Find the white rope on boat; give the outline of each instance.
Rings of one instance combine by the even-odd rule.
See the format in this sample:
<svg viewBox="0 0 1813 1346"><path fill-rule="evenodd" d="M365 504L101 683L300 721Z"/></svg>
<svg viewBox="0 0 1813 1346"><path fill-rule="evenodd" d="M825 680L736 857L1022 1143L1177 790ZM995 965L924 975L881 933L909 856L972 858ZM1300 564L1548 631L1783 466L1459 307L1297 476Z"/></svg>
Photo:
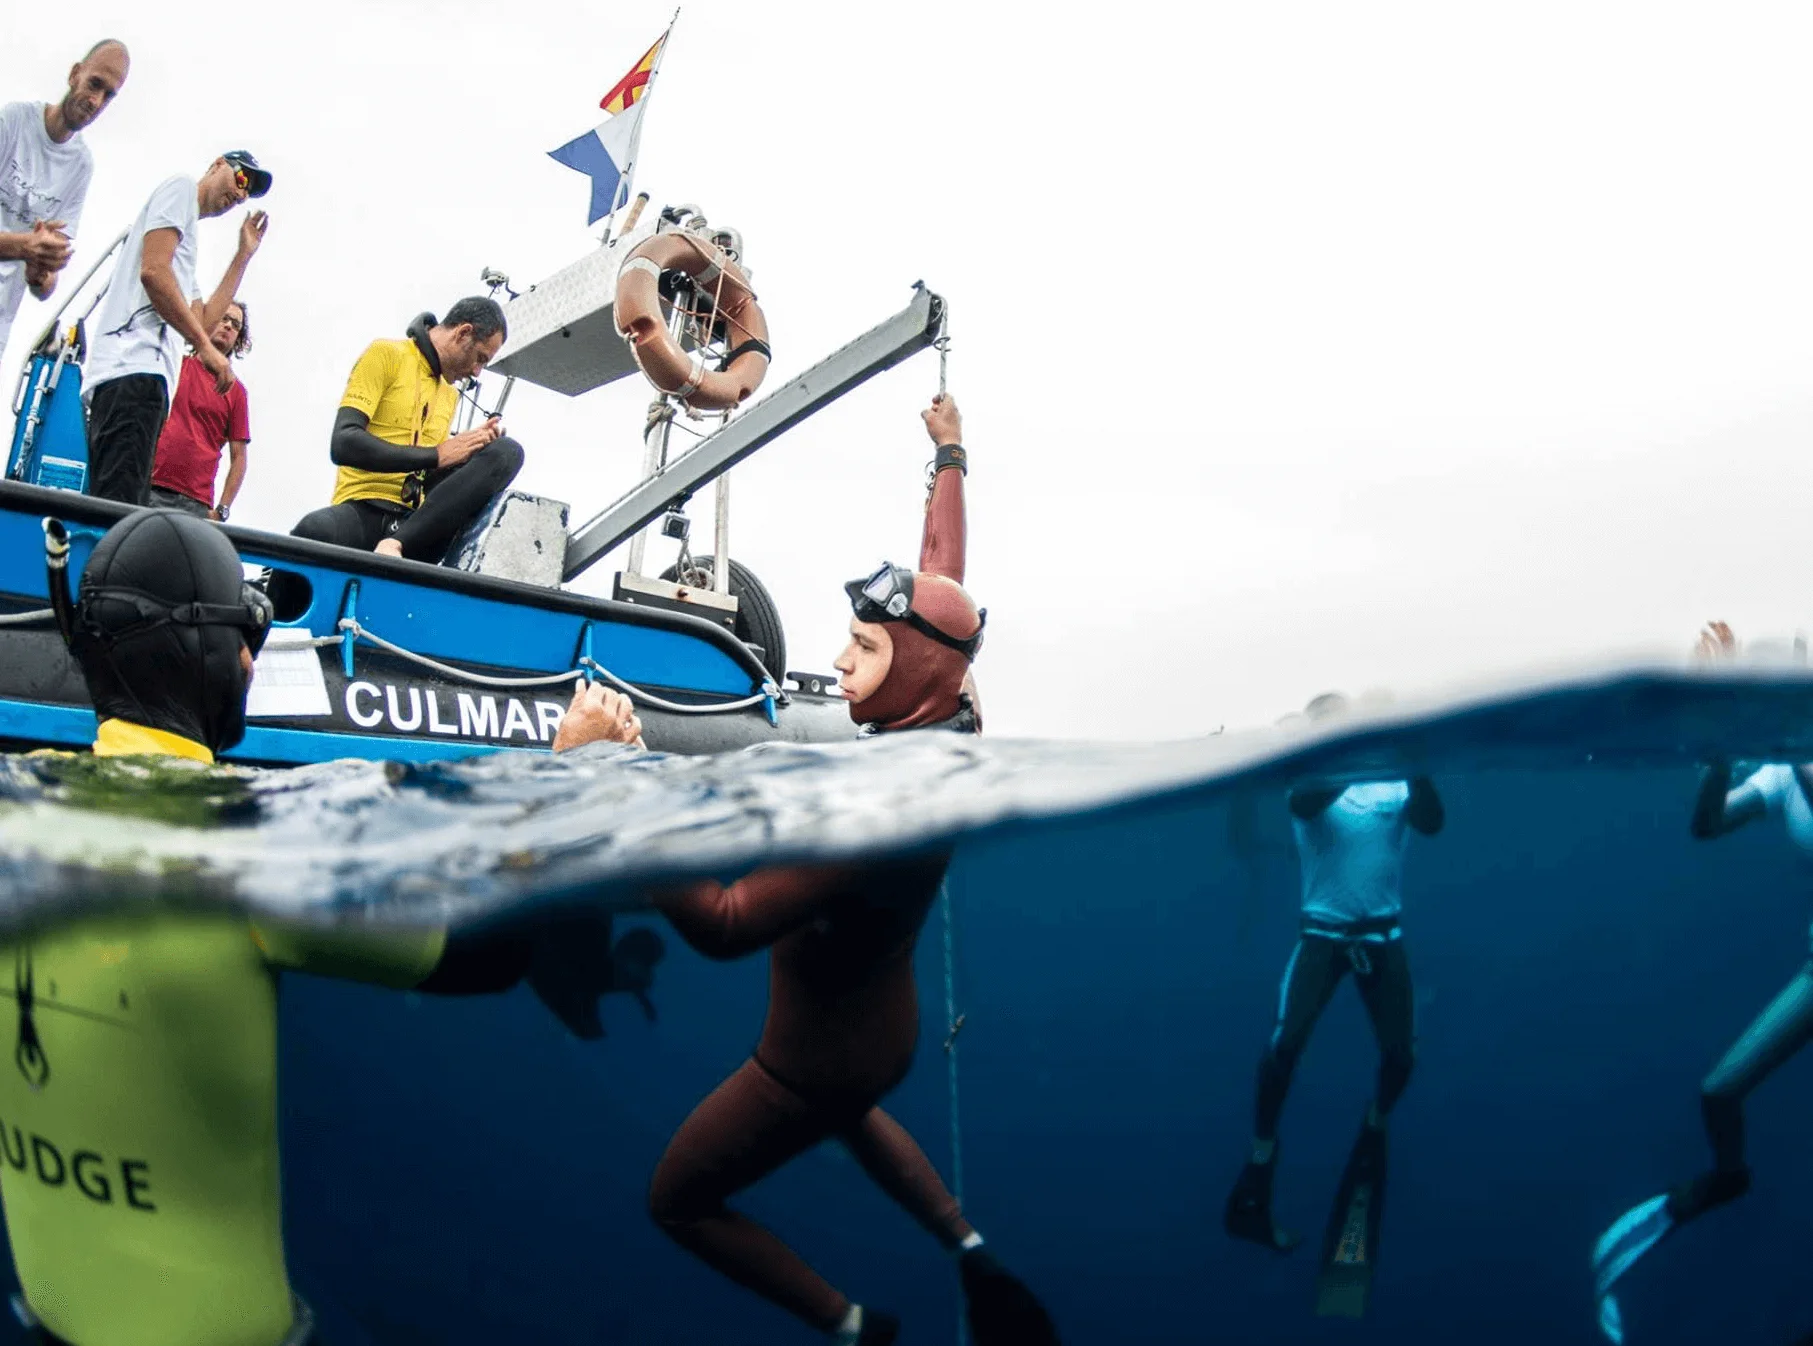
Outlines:
<svg viewBox="0 0 1813 1346"><path fill-rule="evenodd" d="M770 681L765 681L761 691L736 700L708 705L695 705L669 701L621 679L587 655L579 662L603 679L612 683L634 699L662 710L682 714L709 714L730 712L760 705L779 695L779 688Z"/></svg>
<svg viewBox="0 0 1813 1346"><path fill-rule="evenodd" d="M28 625L54 617L53 609L47 608L31 610L13 614L0 615L0 627Z"/></svg>
<svg viewBox="0 0 1813 1346"><path fill-rule="evenodd" d="M565 684L585 676L588 671L609 682L639 702L662 710L680 714L711 714L730 713L759 705L780 694L773 682L765 682L761 691L732 701L695 705L670 701L622 679L589 656L582 657L575 668L554 674L525 677L500 677L472 672L408 650L366 629L353 617L338 621L339 629L397 656L453 679L500 689L541 687ZM341 644L342 636L315 637L307 642L307 647L314 648Z"/></svg>

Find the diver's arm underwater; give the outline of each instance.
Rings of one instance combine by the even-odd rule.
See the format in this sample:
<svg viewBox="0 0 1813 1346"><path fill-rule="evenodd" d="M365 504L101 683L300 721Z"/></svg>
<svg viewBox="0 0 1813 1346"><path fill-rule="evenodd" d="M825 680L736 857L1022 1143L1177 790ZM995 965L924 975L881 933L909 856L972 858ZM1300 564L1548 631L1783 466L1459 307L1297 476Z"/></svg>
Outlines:
<svg viewBox="0 0 1813 1346"><path fill-rule="evenodd" d="M1406 819L1410 826L1423 835L1433 836L1439 833L1445 824L1445 808L1430 778L1420 775L1410 782L1410 794L1406 811Z"/></svg>
<svg viewBox="0 0 1813 1346"><path fill-rule="evenodd" d="M861 871L851 866L797 866L761 869L729 885L708 879L662 895L654 903L691 947L708 958L723 961L737 959L766 948L814 918L825 903L844 894Z"/></svg>
<svg viewBox="0 0 1813 1346"><path fill-rule="evenodd" d="M271 967L447 997L506 993L525 981L551 1014L580 1040L595 1040L606 1036L599 1007L603 996L617 991L634 995L650 1020L657 1017L648 993L666 948L657 933L641 926L613 939L612 913L581 908L569 912L541 913L471 929L390 930L263 922L254 927L253 938Z"/></svg>
<svg viewBox="0 0 1813 1346"><path fill-rule="evenodd" d="M1698 839L1714 839L1725 835L1767 814L1769 801L1754 773L1735 789L1730 788L1732 769L1728 762L1716 762L1707 766L1703 772L1690 825L1691 834Z"/></svg>

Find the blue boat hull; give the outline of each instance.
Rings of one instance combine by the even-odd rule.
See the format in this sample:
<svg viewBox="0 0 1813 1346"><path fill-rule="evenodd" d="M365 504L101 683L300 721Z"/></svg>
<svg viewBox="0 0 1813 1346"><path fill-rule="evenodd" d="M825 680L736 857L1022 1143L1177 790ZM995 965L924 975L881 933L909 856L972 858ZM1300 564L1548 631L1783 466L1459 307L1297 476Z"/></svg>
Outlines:
<svg viewBox="0 0 1813 1346"><path fill-rule="evenodd" d="M841 699L793 690L775 697L758 657L724 628L708 620L229 526L226 530L247 565L267 569L279 620L260 665L245 741L227 756L239 761L287 765L349 757L424 761L504 750L547 751L579 668L598 669L674 704L706 707L755 698L742 709L699 714L640 707L650 748L687 753L726 751L769 740L838 741L854 733ZM95 721L78 671L48 618L0 627L0 738L12 746L80 746L92 741ZM48 603L41 520L55 516L73 535L72 573L77 573L98 538L129 510L111 501L0 481L0 615L42 611ZM496 679L556 678L541 687L497 686Z"/></svg>

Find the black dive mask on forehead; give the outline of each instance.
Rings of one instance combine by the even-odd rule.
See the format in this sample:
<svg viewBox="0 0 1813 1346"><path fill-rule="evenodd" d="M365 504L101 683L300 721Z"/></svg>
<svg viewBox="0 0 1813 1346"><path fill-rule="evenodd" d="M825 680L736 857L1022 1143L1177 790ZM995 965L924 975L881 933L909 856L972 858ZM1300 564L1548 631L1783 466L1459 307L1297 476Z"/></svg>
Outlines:
<svg viewBox="0 0 1813 1346"><path fill-rule="evenodd" d="M118 603L137 611L138 620L108 622L104 632L112 640L124 640L167 624L197 627L222 626L237 628L254 658L259 653L269 633L274 613L269 597L250 584L244 584L239 604L212 604L189 602L172 606L141 590L111 586L90 586L83 594L77 621L99 635L100 629L93 618L91 604Z"/></svg>
<svg viewBox="0 0 1813 1346"><path fill-rule="evenodd" d="M982 644L986 610L980 610L977 630L971 637L961 638L940 630L912 609L914 590L914 571L890 563L885 563L867 579L851 580L844 585L858 620L874 623L903 622L935 641L959 652L968 660L973 661Z"/></svg>

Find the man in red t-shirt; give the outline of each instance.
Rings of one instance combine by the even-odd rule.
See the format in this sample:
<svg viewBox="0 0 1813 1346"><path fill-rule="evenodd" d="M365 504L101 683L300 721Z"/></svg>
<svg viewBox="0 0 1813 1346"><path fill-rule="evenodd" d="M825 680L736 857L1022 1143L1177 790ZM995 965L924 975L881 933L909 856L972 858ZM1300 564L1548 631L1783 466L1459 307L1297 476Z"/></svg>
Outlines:
<svg viewBox="0 0 1813 1346"><path fill-rule="evenodd" d="M236 379L225 394L217 392L215 379L191 353L182 362L177 391L157 445L149 503L225 522L246 473L246 448L250 438L248 401L243 381ZM212 345L228 358L245 353L250 345L245 306L235 300L209 334ZM215 483L223 444L230 454L227 478L215 502Z"/></svg>

